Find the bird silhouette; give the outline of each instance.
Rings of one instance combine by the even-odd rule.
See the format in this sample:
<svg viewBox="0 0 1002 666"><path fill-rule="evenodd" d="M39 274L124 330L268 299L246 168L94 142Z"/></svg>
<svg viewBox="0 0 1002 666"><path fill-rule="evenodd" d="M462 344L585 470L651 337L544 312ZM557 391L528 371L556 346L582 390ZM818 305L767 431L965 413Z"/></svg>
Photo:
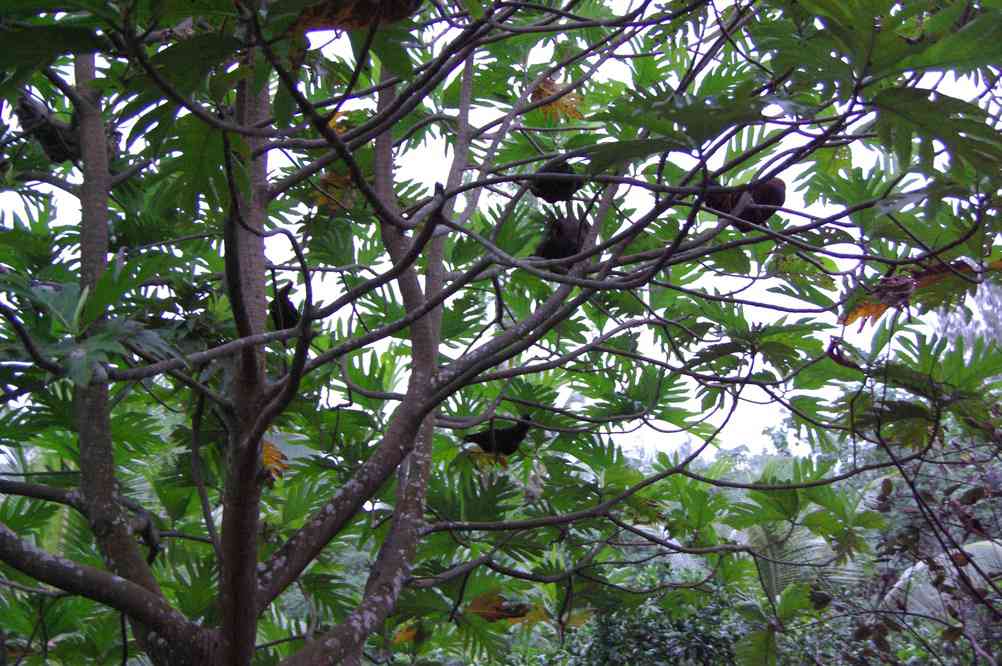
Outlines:
<svg viewBox="0 0 1002 666"><path fill-rule="evenodd" d="M761 225L775 214L775 208L783 205L785 201L786 185L781 178L774 178L739 191L707 194L705 201L709 206L721 212L730 214L742 221L731 221L734 227L741 231L746 232L754 230L752 224ZM708 185L717 186L712 180Z"/></svg>
<svg viewBox="0 0 1002 666"><path fill-rule="evenodd" d="M290 300L289 295L292 288L292 283L287 283L285 286L281 287L269 307L269 313L276 330L281 330L295 327L300 322L300 315L298 310Z"/></svg>
<svg viewBox="0 0 1002 666"><path fill-rule="evenodd" d="M580 252L585 238L589 230L589 226L574 218L561 217L551 219L546 235L535 251L533 256L549 259L560 259L572 256Z"/></svg>
<svg viewBox="0 0 1002 666"><path fill-rule="evenodd" d="M527 422L519 422L513 426L500 428L490 427L485 430L463 436L464 441L476 444L479 448L488 453L511 455L515 453L526 436L531 425Z"/></svg>
<svg viewBox="0 0 1002 666"><path fill-rule="evenodd" d="M584 184L584 178L578 176L574 178L562 178L561 175L570 176L576 176L576 170L563 158L558 158L544 163L540 170L535 174L529 182L529 189L536 196L550 203L555 203L559 201L568 201ZM557 174L556 177L547 174Z"/></svg>

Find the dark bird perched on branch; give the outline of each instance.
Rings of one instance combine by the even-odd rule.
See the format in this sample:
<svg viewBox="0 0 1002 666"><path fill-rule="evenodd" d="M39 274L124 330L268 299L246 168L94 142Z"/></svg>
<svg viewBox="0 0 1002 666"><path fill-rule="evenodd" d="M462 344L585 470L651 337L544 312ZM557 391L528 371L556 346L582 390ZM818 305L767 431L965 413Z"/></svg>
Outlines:
<svg viewBox="0 0 1002 666"><path fill-rule="evenodd" d="M280 288L269 307L269 313L276 330L282 330L295 327L300 322L300 315L298 310L290 300L289 295L292 288L292 283L288 283Z"/></svg>
<svg viewBox="0 0 1002 666"><path fill-rule="evenodd" d="M529 182L530 191L536 196L550 203L570 200L575 193L583 187L585 179L577 174L573 167L564 158L560 157L544 163L539 171L537 171ZM576 176L571 178L560 176Z"/></svg>
<svg viewBox="0 0 1002 666"><path fill-rule="evenodd" d="M718 211L730 214L744 222L732 221L733 226L743 232L753 231L754 227L747 223L761 225L775 214L775 207L782 206L785 201L786 183L779 178L773 178L740 191L708 194L705 199L706 204ZM707 185L718 186L713 181Z"/></svg>
<svg viewBox="0 0 1002 666"><path fill-rule="evenodd" d="M580 222L577 218L560 217L551 219L546 235L532 256L548 259L561 259L572 256L580 252L585 238L589 231L589 224Z"/></svg>
<svg viewBox="0 0 1002 666"><path fill-rule="evenodd" d="M515 453L526 436L530 427L530 423L522 421L513 426L501 428L491 427L485 430L463 436L463 441L475 444L484 451L488 453L511 455ZM523 420L529 417L523 415Z"/></svg>
<svg viewBox="0 0 1002 666"><path fill-rule="evenodd" d="M24 133L34 138L40 145L46 156L54 163L60 163L70 160L76 162L81 156L79 139L76 126L57 120L45 106L23 93L19 96L15 112Z"/></svg>

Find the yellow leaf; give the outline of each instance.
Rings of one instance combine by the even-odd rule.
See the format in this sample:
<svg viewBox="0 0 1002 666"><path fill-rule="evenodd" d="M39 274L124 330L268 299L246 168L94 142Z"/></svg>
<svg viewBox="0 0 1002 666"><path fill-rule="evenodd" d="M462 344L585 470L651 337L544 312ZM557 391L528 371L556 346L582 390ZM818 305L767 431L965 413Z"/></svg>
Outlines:
<svg viewBox="0 0 1002 666"><path fill-rule="evenodd" d="M540 107L543 114L549 118L557 121L561 116L578 119L583 117L579 109L582 103L582 97L574 92L568 92L555 100ZM556 94L560 87L551 77L547 77L531 92L530 99L535 103Z"/></svg>
<svg viewBox="0 0 1002 666"><path fill-rule="evenodd" d="M285 471L289 468L287 456L271 442L267 440L263 440L262 444L261 461L262 467L266 476L266 481L271 487L277 479L282 477Z"/></svg>
<svg viewBox="0 0 1002 666"><path fill-rule="evenodd" d="M318 187L319 191L315 191L312 196L315 205L319 207L325 207L332 211L351 208L354 204L355 192L350 175L328 172L322 176Z"/></svg>
<svg viewBox="0 0 1002 666"><path fill-rule="evenodd" d="M909 274L892 275L882 278L862 302L842 316L839 323L849 325L858 320L862 320L860 329L869 321L875 322L891 306L907 305L915 294L957 274L970 274L975 272L975 268L963 261L955 261L949 264L940 264L915 270ZM1002 271L1002 260L997 260L985 266L985 271Z"/></svg>
<svg viewBox="0 0 1002 666"><path fill-rule="evenodd" d="M861 327L865 325L868 320L876 321L887 310L889 306L883 303L872 301L864 302L844 315L839 323L848 326L857 320L862 319Z"/></svg>
<svg viewBox="0 0 1002 666"><path fill-rule="evenodd" d="M519 604L506 601L498 592L492 591L477 596L467 605L466 612L477 616L488 622L494 622L507 619L523 618L530 613L531 607L527 604Z"/></svg>
<svg viewBox="0 0 1002 666"><path fill-rule="evenodd" d="M577 628L582 626L590 620L593 614L592 609L584 608L572 612L566 623L568 626Z"/></svg>
<svg viewBox="0 0 1002 666"><path fill-rule="evenodd" d="M504 469L508 469L508 463L507 458L503 455L484 452L478 449L469 448L467 452L470 457L472 463L479 469L483 470L491 467L497 465Z"/></svg>
<svg viewBox="0 0 1002 666"><path fill-rule="evenodd" d="M511 624L515 624L524 623L530 626L549 620L549 616L545 608L542 604L536 604L526 615L519 617L511 618Z"/></svg>
<svg viewBox="0 0 1002 666"><path fill-rule="evenodd" d="M350 129L352 129L357 123L352 120L348 113L341 111L336 111L331 117L328 122L328 127L334 130L336 134L340 136Z"/></svg>

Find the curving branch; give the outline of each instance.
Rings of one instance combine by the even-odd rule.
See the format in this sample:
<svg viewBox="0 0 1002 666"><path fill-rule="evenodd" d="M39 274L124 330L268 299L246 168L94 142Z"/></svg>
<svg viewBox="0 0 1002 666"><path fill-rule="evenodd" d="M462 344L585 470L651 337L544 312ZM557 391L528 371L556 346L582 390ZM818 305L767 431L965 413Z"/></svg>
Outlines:
<svg viewBox="0 0 1002 666"><path fill-rule="evenodd" d="M69 593L89 598L121 611L146 627L163 641L158 650L170 663L178 666L210 663L217 639L213 630L198 626L190 622L174 609L159 595L122 577L86 565L80 564L41 549L20 538L4 524L0 522L0 558L4 563L37 580Z"/></svg>

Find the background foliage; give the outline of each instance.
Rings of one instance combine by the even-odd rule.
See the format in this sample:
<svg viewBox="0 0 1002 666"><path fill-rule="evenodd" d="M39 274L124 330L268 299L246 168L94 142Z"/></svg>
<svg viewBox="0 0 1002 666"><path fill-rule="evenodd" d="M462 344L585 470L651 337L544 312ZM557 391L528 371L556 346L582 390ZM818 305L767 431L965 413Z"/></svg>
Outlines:
<svg viewBox="0 0 1002 666"><path fill-rule="evenodd" d="M996 0L518 1L301 0L12 0L0 18L0 173L3 177L0 297L0 663L454 664L989 663L1000 652L1002 354L989 327L969 326L974 293L987 322L998 321L990 288L1000 274L1002 4ZM529 424L515 454L487 454L463 435ZM549 202L532 175L561 156L574 170L552 182L579 185L571 199ZM583 223L567 254L550 258L540 245L561 218ZM775 455L750 454L748 420L768 413ZM291 284L295 319L272 324L281 284ZM779 210L754 208L772 178L786 182ZM936 333L935 308L945 312L959 336Z"/></svg>

